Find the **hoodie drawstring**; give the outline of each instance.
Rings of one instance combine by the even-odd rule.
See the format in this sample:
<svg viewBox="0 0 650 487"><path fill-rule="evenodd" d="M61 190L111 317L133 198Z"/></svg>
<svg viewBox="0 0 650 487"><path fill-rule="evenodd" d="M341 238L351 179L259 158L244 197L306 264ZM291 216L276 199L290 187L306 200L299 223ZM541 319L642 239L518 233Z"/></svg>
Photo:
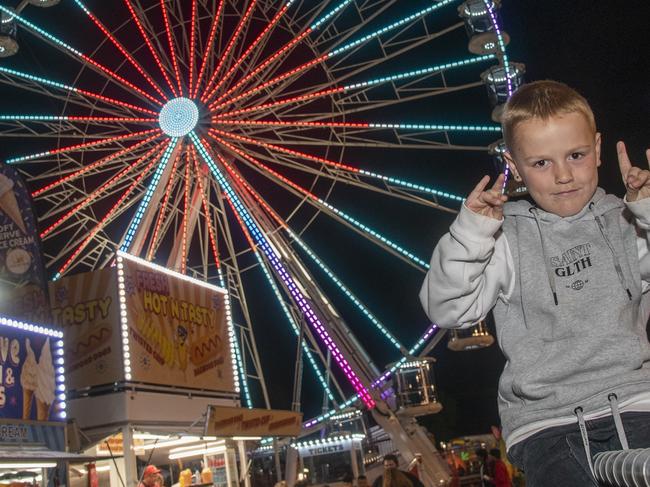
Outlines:
<svg viewBox="0 0 650 487"><path fill-rule="evenodd" d="M618 407L617 395L614 393L609 393L608 398L618 437L623 450L628 450L629 447L622 420ZM574 409L574 413L576 414L584 448L588 463L589 468L594 478L596 478L590 447L587 429L583 414L583 410L580 406Z"/></svg>
<svg viewBox="0 0 650 487"><path fill-rule="evenodd" d="M555 305L559 305L558 300L554 275L549 263L546 247L544 234L543 234L540 221L535 207L529 208L529 212L533 215L539 231L542 250L542 255L547 275L548 282L551 289Z"/></svg>
<svg viewBox="0 0 650 487"><path fill-rule="evenodd" d="M605 230L605 227L601 219L593 210L594 203L592 201L589 205L589 209L593 214L598 227L600 232L604 239L612 255L615 269L622 287L626 291L627 295L630 300L632 299L632 295L629 289L626 285L619 259L611 242L609 239Z"/></svg>

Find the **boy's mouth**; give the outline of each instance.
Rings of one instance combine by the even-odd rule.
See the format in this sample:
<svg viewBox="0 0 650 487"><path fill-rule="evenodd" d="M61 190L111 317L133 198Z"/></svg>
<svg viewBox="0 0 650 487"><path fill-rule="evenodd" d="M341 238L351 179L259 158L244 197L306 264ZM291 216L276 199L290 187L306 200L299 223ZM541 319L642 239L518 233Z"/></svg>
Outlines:
<svg viewBox="0 0 650 487"><path fill-rule="evenodd" d="M568 190L554 193L554 196L564 197L573 195L575 193L580 189L570 189L572 190Z"/></svg>

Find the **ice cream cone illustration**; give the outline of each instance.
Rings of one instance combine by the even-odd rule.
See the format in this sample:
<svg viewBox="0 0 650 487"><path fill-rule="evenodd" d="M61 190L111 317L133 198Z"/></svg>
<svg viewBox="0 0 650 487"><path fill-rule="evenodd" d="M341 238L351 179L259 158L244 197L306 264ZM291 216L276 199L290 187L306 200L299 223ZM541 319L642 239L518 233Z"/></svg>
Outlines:
<svg viewBox="0 0 650 487"><path fill-rule="evenodd" d="M37 373L38 365L35 356L34 351L32 350L30 341L27 337L25 341L26 351L27 354L21 370L20 381L23 392L23 414L22 419L30 419L32 407L34 391L37 389Z"/></svg>
<svg viewBox="0 0 650 487"><path fill-rule="evenodd" d="M0 212L4 213L19 227L23 234L27 233L26 229L18 203L13 190L14 182L3 174L0 174Z"/></svg>
<svg viewBox="0 0 650 487"><path fill-rule="evenodd" d="M50 346L49 337L43 346L38 364L37 373L37 387L35 392L37 407L37 420L42 421L48 420L51 407L54 401L55 395L55 373Z"/></svg>
<svg viewBox="0 0 650 487"><path fill-rule="evenodd" d="M35 391L23 388L23 408L22 419L30 419L31 412L34 392Z"/></svg>

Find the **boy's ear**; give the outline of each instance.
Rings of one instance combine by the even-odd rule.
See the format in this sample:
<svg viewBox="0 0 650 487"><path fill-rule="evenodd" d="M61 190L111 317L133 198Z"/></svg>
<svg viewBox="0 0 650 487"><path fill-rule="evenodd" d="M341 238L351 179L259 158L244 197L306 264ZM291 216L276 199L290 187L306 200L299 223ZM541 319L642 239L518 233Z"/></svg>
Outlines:
<svg viewBox="0 0 650 487"><path fill-rule="evenodd" d="M523 181L516 167L516 165L513 158L508 150L506 150L503 154L504 159L505 159L507 164L510 169L515 180L515 181L519 182Z"/></svg>
<svg viewBox="0 0 650 487"><path fill-rule="evenodd" d="M596 153L597 167L600 167L601 163L601 134L598 132L596 132L595 137L595 149Z"/></svg>

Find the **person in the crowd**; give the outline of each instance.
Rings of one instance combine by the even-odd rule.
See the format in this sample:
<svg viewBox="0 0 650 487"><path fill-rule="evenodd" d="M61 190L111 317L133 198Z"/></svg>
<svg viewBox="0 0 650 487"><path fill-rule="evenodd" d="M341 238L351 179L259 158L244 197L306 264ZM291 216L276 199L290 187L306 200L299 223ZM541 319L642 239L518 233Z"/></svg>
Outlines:
<svg viewBox="0 0 650 487"><path fill-rule="evenodd" d="M389 454L384 456L383 462L384 470L382 475L380 476L373 482L372 487L424 487L421 481L409 473L401 470L398 467L399 464L397 456L392 454Z"/></svg>

